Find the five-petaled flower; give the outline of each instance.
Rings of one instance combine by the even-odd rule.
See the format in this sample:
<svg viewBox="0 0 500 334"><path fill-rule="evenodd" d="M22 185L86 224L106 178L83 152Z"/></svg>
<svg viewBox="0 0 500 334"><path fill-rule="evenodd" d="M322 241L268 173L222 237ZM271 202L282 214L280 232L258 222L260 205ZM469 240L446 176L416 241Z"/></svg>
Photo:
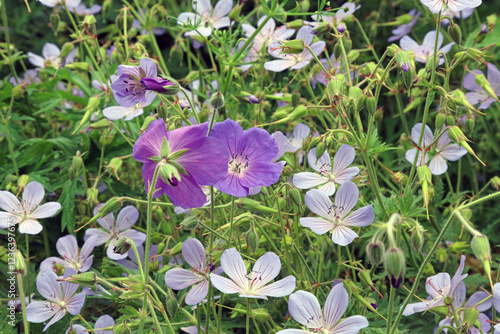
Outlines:
<svg viewBox="0 0 500 334"><path fill-rule="evenodd" d="M114 329L103 329L109 327L113 328L115 325L115 321L111 316L107 315L103 315L97 319L94 326L94 330L96 334L114 334ZM71 333L82 334L88 334L89 330L85 327L77 324L73 324L70 328L68 328L65 334L69 334L71 330L75 331Z"/></svg>
<svg viewBox="0 0 500 334"><path fill-rule="evenodd" d="M240 293L239 297L267 299L267 296L274 297L282 297L290 294L295 288L296 278L291 275L284 278L271 284L266 285L279 274L281 267L281 263L279 257L275 254L271 252L266 253L258 259L250 272L248 272L240 254L235 248L225 250L220 259L222 270L231 278L229 279L221 276L215 273L210 274L212 285L222 292L227 294Z"/></svg>
<svg viewBox="0 0 500 334"><path fill-rule="evenodd" d="M45 43L42 50L42 56L37 55L31 52L28 52L28 59L32 65L41 68L49 67L53 67L57 68L63 65L71 63L74 61L75 53L75 49L64 59L60 58L61 51L55 44L51 43Z"/></svg>
<svg viewBox="0 0 500 334"><path fill-rule="evenodd" d="M188 270L181 268L175 268L166 272L165 277L165 282L172 290L181 290L194 285L185 298L186 305L195 305L203 301L203 299L207 296L209 289L209 275L212 271L217 274L222 274L223 271L221 267L216 267L211 263L207 262L205 250L202 244L199 240L192 238L188 238L182 245L182 254L185 261L191 266L192 270Z"/></svg>
<svg viewBox="0 0 500 334"><path fill-rule="evenodd" d="M69 267L73 269L77 272L85 272L90 268L93 262L93 255L91 255L95 245L98 236L94 236L87 239L81 249L80 251L78 248L78 244L74 235L68 235L58 239L56 243L56 248L62 258L54 257L50 257L41 262L40 269L42 271L53 271L55 264L64 267Z"/></svg>
<svg viewBox="0 0 500 334"><path fill-rule="evenodd" d="M422 4L428 7L431 12L435 14L439 13L444 7L445 7L453 12L458 12L463 10L467 8L475 8L482 4L482 0L421 0Z"/></svg>
<svg viewBox="0 0 500 334"><path fill-rule="evenodd" d="M29 322L40 323L52 318L44 327L44 331L53 324L63 318L67 312L75 316L79 314L85 300L85 293L75 294L79 286L75 284L65 281L61 282L57 280L58 276L53 272L43 272L37 279L36 284L38 291L46 300L44 301L32 301L26 308L26 317ZM65 280L69 276L77 273L71 268L66 268L64 275Z"/></svg>
<svg viewBox="0 0 500 334"><path fill-rule="evenodd" d="M483 75L483 72L480 70L475 70L465 76L463 84L464 88L472 91L465 94L467 101L473 105L481 103L478 109L487 109L491 104L497 100L500 95L500 72L494 64L488 63L487 66L487 80L489 85L491 89L490 94L482 87L476 82L476 75Z"/></svg>
<svg viewBox="0 0 500 334"><path fill-rule="evenodd" d="M21 202L11 193L7 191L0 191L0 208L7 212L0 212L0 228L7 228L19 223L19 233L32 234L37 234L42 231L43 227L37 220L54 216L62 206L56 202L49 202L39 206L45 195L45 191L42 185L37 182L30 182L24 190Z"/></svg>
<svg viewBox="0 0 500 334"><path fill-rule="evenodd" d="M409 51L413 51L416 61L422 63L427 63L430 57L434 55L434 49L436 37L436 31L429 31L425 36L421 46L414 40L411 37L407 36L402 37L400 41L400 45L403 50ZM451 50L451 47L456 43L452 42L442 47L441 46L443 43L443 36L440 31L438 36L437 47L438 48L437 53L442 52L446 54ZM444 62L444 60L440 55L438 64L440 67Z"/></svg>
<svg viewBox="0 0 500 334"><path fill-rule="evenodd" d="M315 14L310 17L317 22L309 22L310 26L316 27L321 24L321 21L326 23L331 26L335 26L341 30L346 28L339 25L343 20L353 14L353 13L362 6L357 6L352 2L346 2L340 7L334 15L328 12L323 12L319 14Z"/></svg>
<svg viewBox="0 0 500 334"><path fill-rule="evenodd" d="M185 35L191 37L199 35L207 37L211 35L213 29L221 29L230 25L230 19L226 16L231 10L233 6L233 0L220 0L213 9L209 0L198 0L192 2L193 9L198 13L184 12L178 16L178 23L181 25L189 23L196 27L196 30L186 32Z"/></svg>
<svg viewBox="0 0 500 334"><path fill-rule="evenodd" d="M109 242L107 249L107 257L114 260L120 260L127 257L128 253L118 254L114 252L114 248L117 241L122 237L130 238L136 246L142 245L146 238L146 234L130 228L137 222L139 216L139 212L134 206L125 206L119 213L115 222L114 214L110 213L103 217L98 218L97 222L105 229L93 228L86 230L85 237L86 241L93 236L97 236L95 243L95 247ZM103 204L101 204L94 209L94 216L98 213Z"/></svg>
<svg viewBox="0 0 500 334"><path fill-rule="evenodd" d="M332 289L329 294L322 311L317 299L312 293L300 290L290 295L288 306L290 314L296 321L305 326L307 330L289 329L281 330L276 334L310 334L311 331L326 334L356 334L363 328L367 327L369 324L367 320L364 316L356 315L340 320L348 307L349 299L348 293L342 283L338 283Z"/></svg>
<svg viewBox="0 0 500 334"><path fill-rule="evenodd" d="M336 189L335 183L342 184L351 180L359 171L359 167L348 167L354 160L355 156L355 152L354 148L343 143L335 155L333 166L331 164L330 156L326 150L319 159L316 159L316 152L317 148L310 150L308 154L308 162L311 168L320 174L309 172L303 172L295 174L293 178L293 182L296 187L302 189L309 189L315 187L320 186L319 190L330 196L334 194Z"/></svg>
<svg viewBox="0 0 500 334"><path fill-rule="evenodd" d="M307 192L305 198L305 205L313 212L323 218L307 217L300 218L300 223L305 227L309 227L315 233L319 235L332 231L332 239L333 243L343 246L350 244L358 235L350 227L361 227L370 225L374 220L374 212L371 204L357 210L349 214L358 201L359 195L359 191L356 185L351 182L346 182L341 185L335 197L335 202L333 206L331 201L325 193L316 189Z"/></svg>
<svg viewBox="0 0 500 334"><path fill-rule="evenodd" d="M133 149L133 159L144 163L142 170L147 192L153 180L155 171L159 167L159 176L154 187L153 197L158 197L165 193L171 200L174 205L186 209L200 207L206 203L206 196L200 186L215 185L227 175L229 155L228 150L222 142L213 136L207 137L208 123L183 127L167 132L164 120L160 119L150 123L146 132L142 134L136 142Z"/></svg>
<svg viewBox="0 0 500 334"><path fill-rule="evenodd" d="M244 197L249 195L249 188L260 186L269 186L277 182L283 169L283 165L275 162L279 149L277 143L267 131L255 127L245 131L244 132L240 124L230 119L228 119L223 122L215 124L209 136L214 137L220 140L229 151L228 169L225 178L221 179L214 187L225 193L238 197Z"/></svg>

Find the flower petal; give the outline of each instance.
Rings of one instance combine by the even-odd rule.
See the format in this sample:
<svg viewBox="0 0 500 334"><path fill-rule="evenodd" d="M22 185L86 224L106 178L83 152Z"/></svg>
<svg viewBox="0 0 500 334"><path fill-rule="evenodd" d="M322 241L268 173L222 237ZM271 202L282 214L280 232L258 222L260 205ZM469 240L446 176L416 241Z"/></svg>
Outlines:
<svg viewBox="0 0 500 334"><path fill-rule="evenodd" d="M304 200L307 207L314 213L324 218L329 221L333 221L335 217L334 216L334 211L332 203L328 196L323 192L319 190L314 189L307 192Z"/></svg>
<svg viewBox="0 0 500 334"><path fill-rule="evenodd" d="M229 279L221 276L217 274L211 273L210 278L212 285L220 291L224 293L230 294L237 293L242 293L245 291L240 287L236 284L236 283Z"/></svg>
<svg viewBox="0 0 500 334"><path fill-rule="evenodd" d="M355 151L353 147L345 144L342 144L335 155L334 160L333 166L332 173L335 176L346 169L349 165L351 165L354 160L355 156Z"/></svg>
<svg viewBox="0 0 500 334"><path fill-rule="evenodd" d="M23 198L23 207L28 213L32 213L35 209L40 203L44 199L45 191L43 187L40 183L33 181L28 184L24 190L22 198Z"/></svg>
<svg viewBox="0 0 500 334"><path fill-rule="evenodd" d="M293 183L297 188L302 189L308 189L313 188L326 183L327 181L328 183L328 178L323 176L322 175L310 172L301 172L293 175ZM327 194L330 196L334 193L330 194Z"/></svg>
<svg viewBox="0 0 500 334"><path fill-rule="evenodd" d="M185 269L179 268L173 268L165 273L165 282L167 286L174 290L181 290L193 285L204 280L204 277L191 271Z"/></svg>
<svg viewBox="0 0 500 334"><path fill-rule="evenodd" d="M209 289L209 284L208 280L204 280L194 286L193 287L188 293L185 298L185 303L188 305L196 305L203 301L203 299L207 296Z"/></svg>
<svg viewBox="0 0 500 334"><path fill-rule="evenodd" d="M34 235L39 233L42 231L43 227L37 220L28 219L24 219L19 225L18 229L19 233L28 234Z"/></svg>
<svg viewBox="0 0 500 334"><path fill-rule="evenodd" d="M288 295L294 291L296 286L296 280L294 276L290 275L280 280L268 285L261 288L255 292L257 295L275 297L283 297Z"/></svg>
<svg viewBox="0 0 500 334"><path fill-rule="evenodd" d="M323 325L323 316L320 305L316 297L311 293L301 290L300 290L290 295L289 300L288 307L290 314L294 319L296 321L305 326L309 328L321 328Z"/></svg>
<svg viewBox="0 0 500 334"><path fill-rule="evenodd" d="M447 170L448 167L446 161L442 156L441 154L436 154L431 160L429 164L429 168L432 174L435 175L440 175L444 174Z"/></svg>
<svg viewBox="0 0 500 334"><path fill-rule="evenodd" d="M106 243L111 237L110 233L105 231L98 228L90 228L85 231L85 235L84 240L88 240L90 238L94 236L96 237L95 242L95 246L99 246Z"/></svg>
<svg viewBox="0 0 500 334"><path fill-rule="evenodd" d="M0 209L4 210L11 213L21 213L22 211L21 204L17 197L15 196L11 193L7 191L0 191Z"/></svg>
<svg viewBox="0 0 500 334"><path fill-rule="evenodd" d="M99 317L96 322L94 326L96 333L97 334L112 334L115 332L112 330L98 330L101 328L112 327L116 324L114 320L111 316L107 315L102 315L104 316Z"/></svg>
<svg viewBox="0 0 500 334"><path fill-rule="evenodd" d="M313 232L319 235L320 235L324 234L332 230L335 226L332 222L325 220L321 218L305 217L307 218L300 218L300 222L302 226L310 228Z"/></svg>
<svg viewBox="0 0 500 334"><path fill-rule="evenodd" d="M310 167L316 171L320 173L330 174L332 171L330 156L326 150L325 151L319 159L316 158L316 149L318 148L314 148L309 151L308 156L308 162Z"/></svg>
<svg viewBox="0 0 500 334"><path fill-rule="evenodd" d="M160 156L161 146L165 137L167 132L165 127L165 123L163 119L159 119L150 123L147 131L142 134L137 140L134 145L133 150L133 158L138 161L143 162L150 162L149 158L155 156Z"/></svg>
<svg viewBox="0 0 500 334"><path fill-rule="evenodd" d="M23 220L20 216L7 212L0 212L0 228L7 228L13 226L17 224Z"/></svg>
<svg viewBox="0 0 500 334"><path fill-rule="evenodd" d="M247 270L242 258L239 252L235 248L231 248L224 251L224 253L222 254L220 262L224 272L241 288L244 289L248 286Z"/></svg>
<svg viewBox="0 0 500 334"><path fill-rule="evenodd" d="M220 0L215 6L212 14L212 18L214 21L225 16L230 12L233 7L233 1L231 0ZM228 20L229 22L229 17Z"/></svg>
<svg viewBox="0 0 500 334"><path fill-rule="evenodd" d="M74 296L68 301L66 305L66 309L70 314L74 315L78 315L80 312L84 304L86 295L83 293L79 293Z"/></svg>
<svg viewBox="0 0 500 334"><path fill-rule="evenodd" d="M135 207L130 205L125 207L120 211L118 215L115 223L117 232L118 231L124 231L128 229L134 225L137 221L139 217L139 212Z"/></svg>
<svg viewBox="0 0 500 334"><path fill-rule="evenodd" d="M294 61L290 59L282 59L278 60L274 60L270 61L264 63L264 68L269 71L277 72L281 72L293 66L294 65Z"/></svg>
<svg viewBox="0 0 500 334"><path fill-rule="evenodd" d="M333 231L332 234L332 241L336 244L340 245L341 246L345 246L351 243L354 239L358 237L357 233L352 230L348 227L342 226L336 226Z"/></svg>
<svg viewBox="0 0 500 334"><path fill-rule="evenodd" d="M30 216L31 218L40 219L48 218L53 216L57 214L57 213L61 208L61 204L57 202L48 202L36 208L36 210L32 212Z"/></svg>
<svg viewBox="0 0 500 334"><path fill-rule="evenodd" d="M53 272L45 272L40 274L36 281L37 289L41 296L45 298L50 301L57 302L63 300L62 298L61 283L57 281L58 276Z"/></svg>
<svg viewBox="0 0 500 334"><path fill-rule="evenodd" d="M39 323L44 322L54 316L59 310L58 308L53 308L49 302L45 301L33 301L27 305L26 310L26 315L29 322L35 323Z"/></svg>
<svg viewBox="0 0 500 334"><path fill-rule="evenodd" d="M348 293L342 283L334 286L330 292L325 302L323 313L324 313L324 319L327 330L332 330L342 317L348 307L349 299Z"/></svg>
<svg viewBox="0 0 500 334"><path fill-rule="evenodd" d="M443 293L447 293L451 284L450 277L448 273L439 273L428 278L427 279L425 285L426 291L432 298L436 298L440 297L443 298Z"/></svg>
<svg viewBox="0 0 500 334"><path fill-rule="evenodd" d="M256 261L252 270L250 277L250 282L255 282L252 287L256 290L263 286L275 278L279 274L281 267L281 262L279 258L275 253L271 252L267 252Z"/></svg>
<svg viewBox="0 0 500 334"><path fill-rule="evenodd" d="M360 169L357 167L350 167L341 171L337 174L335 174L335 176L334 181L340 184L351 181L352 178L359 173Z"/></svg>
<svg viewBox="0 0 500 334"><path fill-rule="evenodd" d="M206 256L205 249L200 241L194 238L190 238L183 242L182 247L182 254L185 261L194 269L201 272L204 272L206 268Z"/></svg>
<svg viewBox="0 0 500 334"><path fill-rule="evenodd" d="M66 236L59 238L57 242L56 243L56 248L58 252L61 256L62 258L66 258L70 260L77 260L79 249L78 251L78 246L76 238L72 235L66 235Z"/></svg>
<svg viewBox="0 0 500 334"><path fill-rule="evenodd" d="M336 214L341 220L351 211L358 201L359 197L359 191L357 187L354 183L350 182L344 182L339 188L335 197L335 210Z"/></svg>
<svg viewBox="0 0 500 334"><path fill-rule="evenodd" d="M430 127L426 125L424 130L424 134L421 147L422 149L430 146L434 139L434 137L430 128ZM418 123L413 126L413 127L411 131L411 137L413 142L418 145L421 133L422 127L422 123Z"/></svg>
<svg viewBox="0 0 500 334"><path fill-rule="evenodd" d="M355 211L347 217L342 221L343 224L349 226L367 226L371 224L374 220L374 212L371 204L367 206L363 207Z"/></svg>
<svg viewBox="0 0 500 334"><path fill-rule="evenodd" d="M333 329L332 334L358 334L361 329L369 326L368 320L364 316L356 315L347 318L343 320Z"/></svg>

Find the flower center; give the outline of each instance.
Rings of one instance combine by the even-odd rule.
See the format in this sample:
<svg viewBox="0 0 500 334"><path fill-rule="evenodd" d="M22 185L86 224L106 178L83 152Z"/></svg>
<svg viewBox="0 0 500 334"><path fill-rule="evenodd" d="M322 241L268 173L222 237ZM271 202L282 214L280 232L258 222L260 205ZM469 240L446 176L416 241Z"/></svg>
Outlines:
<svg viewBox="0 0 500 334"><path fill-rule="evenodd" d="M228 163L228 171L234 174L242 174L248 167L249 169L249 163L250 161L248 155L242 156L244 155L240 154L232 153L230 159Z"/></svg>
<svg viewBox="0 0 500 334"><path fill-rule="evenodd" d="M124 89L126 92L134 96L135 95L139 95L143 93L146 89L144 85L138 80L131 77L130 76L128 80L124 80L122 81L130 87Z"/></svg>

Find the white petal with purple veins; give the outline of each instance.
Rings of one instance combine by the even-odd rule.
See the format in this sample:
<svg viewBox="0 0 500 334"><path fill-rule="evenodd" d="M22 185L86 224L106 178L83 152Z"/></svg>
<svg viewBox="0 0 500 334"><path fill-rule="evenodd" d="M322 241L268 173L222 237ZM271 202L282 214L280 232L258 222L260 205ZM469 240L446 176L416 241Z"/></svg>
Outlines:
<svg viewBox="0 0 500 334"><path fill-rule="evenodd" d="M332 234L332 241L336 244L340 245L341 246L345 246L351 243L354 239L358 237L357 233L350 229L350 228L343 226L336 226L333 231Z"/></svg>
<svg viewBox="0 0 500 334"><path fill-rule="evenodd" d="M61 204L57 202L50 202L42 205L37 208L36 209L36 210L32 212L30 216L31 218L40 219L48 218L53 216L57 214L57 213L61 208Z"/></svg>
<svg viewBox="0 0 500 334"><path fill-rule="evenodd" d="M367 206L363 207L355 211L344 219L342 222L344 225L351 226L359 226L357 227L367 226L371 224L374 220L374 212L371 204Z"/></svg>
<svg viewBox="0 0 500 334"><path fill-rule="evenodd" d="M235 248L225 250L220 259L221 266L226 274L240 287L243 288L247 287L248 284L247 271L246 267L240 254Z"/></svg>
<svg viewBox="0 0 500 334"><path fill-rule="evenodd" d="M309 328L321 328L323 325L323 316L320 305L316 297L311 293L304 291L300 290L290 295L289 300L288 306L290 314L294 319L296 321L305 326Z"/></svg>
<svg viewBox="0 0 500 334"><path fill-rule="evenodd" d="M39 233L42 231L43 227L37 220L28 219L24 219L19 225L18 229L19 233L28 234L34 235Z"/></svg>
<svg viewBox="0 0 500 334"><path fill-rule="evenodd" d="M217 288L221 292L230 294L235 293L242 293L245 291L240 287L236 284L236 283L229 279L221 276L217 274L211 273L210 275L210 279L213 286Z"/></svg>
<svg viewBox="0 0 500 334"><path fill-rule="evenodd" d="M194 238L190 238L183 242L182 249L182 254L185 261L194 269L200 271L205 271L206 267L206 257L205 250L201 242Z"/></svg>
<svg viewBox="0 0 500 334"><path fill-rule="evenodd" d="M332 222L325 220L321 218L307 217L303 218L300 218L300 222L302 226L310 228L313 232L319 235L325 234L326 233L332 230L335 226Z"/></svg>
<svg viewBox="0 0 500 334"><path fill-rule="evenodd" d="M341 220L353 209L357 202L359 198L359 191L357 187L353 182L347 182L342 184L339 188L335 197L335 208L336 214Z"/></svg>
<svg viewBox="0 0 500 334"><path fill-rule="evenodd" d="M173 268L166 272L165 277L165 282L171 289L176 290L181 290L186 288L192 285L204 280L204 277L191 271L185 269L179 268Z"/></svg>
<svg viewBox="0 0 500 334"><path fill-rule="evenodd" d="M194 286L193 287L187 294L185 299L185 303L188 305L196 305L199 303L207 296L209 288L209 284L208 280L204 280Z"/></svg>
<svg viewBox="0 0 500 334"><path fill-rule="evenodd" d="M293 183L297 188L302 189L308 189L313 188L326 183L327 181L328 183L328 178L318 174L310 172L301 172L293 175ZM327 194L330 195L332 194Z"/></svg>
<svg viewBox="0 0 500 334"><path fill-rule="evenodd" d="M314 213L324 218L329 221L333 221L335 217L334 214L335 214L332 203L329 198L326 194L319 190L314 189L307 192L304 200L307 207Z"/></svg>
<svg viewBox="0 0 500 334"><path fill-rule="evenodd" d="M260 295L274 297L283 297L288 295L294 291L296 286L296 280L294 276L291 275L284 278L273 283L263 287L259 289L256 293Z"/></svg>
<svg viewBox="0 0 500 334"><path fill-rule="evenodd" d="M338 322L342 317L346 310L348 306L349 301L349 297L345 288L342 283L341 283L334 286L330 292L325 302L324 309L323 309L325 325L327 330L333 329Z"/></svg>
<svg viewBox="0 0 500 334"><path fill-rule="evenodd" d="M40 203L43 199L45 194L45 190L41 184L37 182L30 182L24 190L22 198L24 208L28 213L32 213L35 209Z"/></svg>

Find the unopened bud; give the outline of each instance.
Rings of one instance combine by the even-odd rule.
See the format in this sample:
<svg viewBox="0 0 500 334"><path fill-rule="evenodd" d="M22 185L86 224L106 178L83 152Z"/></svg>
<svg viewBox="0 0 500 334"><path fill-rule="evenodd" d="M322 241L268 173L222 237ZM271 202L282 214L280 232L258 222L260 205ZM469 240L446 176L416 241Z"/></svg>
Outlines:
<svg viewBox="0 0 500 334"><path fill-rule="evenodd" d="M292 201L299 209L302 203L302 199L300 193L300 192L297 188L293 188L289 190L289 195Z"/></svg>
<svg viewBox="0 0 500 334"><path fill-rule="evenodd" d="M77 151L77 154L73 157L72 162L72 166L75 170L78 173L84 166L83 160L80 151Z"/></svg>
<svg viewBox="0 0 500 334"><path fill-rule="evenodd" d="M286 23L286 27L292 29L298 30L299 29L304 25L304 21L302 19L299 19L289 22Z"/></svg>
<svg viewBox="0 0 500 334"><path fill-rule="evenodd" d="M14 86L11 92L11 95L14 100L21 98L24 94L25 90L25 88L23 85L19 84L15 86Z"/></svg>
<svg viewBox="0 0 500 334"><path fill-rule="evenodd" d="M243 3L241 3L232 8L228 15L229 18L233 21L239 21L241 18L241 16L240 16L243 5Z"/></svg>
<svg viewBox="0 0 500 334"><path fill-rule="evenodd" d="M17 184L19 188L24 189L28 183L29 181L29 175L23 174L22 176L21 174L17 181Z"/></svg>
<svg viewBox="0 0 500 334"><path fill-rule="evenodd" d="M466 131L470 134L472 134L475 125L475 121L474 117L470 116L468 116L465 121L465 127Z"/></svg>
<svg viewBox="0 0 500 334"><path fill-rule="evenodd" d="M378 108L380 109L377 109L374 115L374 117L375 121L379 122L382 121L383 117L383 115L384 113L382 108Z"/></svg>
<svg viewBox="0 0 500 334"><path fill-rule="evenodd" d="M96 23L96 19L95 19L94 15L86 15L83 20L82 23L82 24L84 27L88 27L94 25Z"/></svg>
<svg viewBox="0 0 500 334"><path fill-rule="evenodd" d="M353 86L349 88L348 97L349 102L353 104L354 106L355 111L357 111L361 108L365 101L365 97L362 93L364 92L357 86Z"/></svg>
<svg viewBox="0 0 500 334"><path fill-rule="evenodd" d="M73 283L85 286L94 287L96 284L97 280L97 276L95 273L91 272L84 272L86 273L81 273L69 276L68 278L71 283Z"/></svg>
<svg viewBox="0 0 500 334"><path fill-rule="evenodd" d="M253 318L262 323L268 321L269 317L269 313L267 309L263 308L260 308L256 309L251 309L251 313Z"/></svg>
<svg viewBox="0 0 500 334"><path fill-rule="evenodd" d="M385 247L384 243L379 240L372 240L367 244L366 248L366 252L369 260L372 265L375 266L380 264L384 261Z"/></svg>
<svg viewBox="0 0 500 334"><path fill-rule="evenodd" d="M126 237L120 237L116 243L115 242L115 247L113 248L113 252L121 255L125 254L132 248L132 244L130 243L133 241Z"/></svg>
<svg viewBox="0 0 500 334"><path fill-rule="evenodd" d="M399 46L395 44L391 44L388 48L387 46L388 55L389 57L393 57L396 54L401 50Z"/></svg>
<svg viewBox="0 0 500 334"><path fill-rule="evenodd" d="M270 49L273 51L279 49L282 51L278 54L298 54L302 53L305 47L304 44L303 40L299 39L293 39L295 40L291 40L283 42L278 46Z"/></svg>
<svg viewBox="0 0 500 334"><path fill-rule="evenodd" d="M477 259L483 262L484 261L491 261L491 252L489 240L485 235L479 234L475 236L474 236L471 242L471 247Z"/></svg>
<svg viewBox="0 0 500 334"><path fill-rule="evenodd" d="M446 114L445 122L446 126L454 126L456 124L455 117L453 115L449 114L447 116Z"/></svg>
<svg viewBox="0 0 500 334"><path fill-rule="evenodd" d="M448 33L454 42L458 45L460 45L462 40L462 33L460 27L455 23L451 23L448 28Z"/></svg>
<svg viewBox="0 0 500 334"><path fill-rule="evenodd" d="M393 247L386 252L384 258L384 267L388 274L391 281L391 285L396 288L398 288L404 278L405 270L405 257L403 251L397 247Z"/></svg>
<svg viewBox="0 0 500 334"><path fill-rule="evenodd" d="M424 242L424 229L421 225L417 223L410 230L411 234L410 239L410 243L413 249L418 253L422 249Z"/></svg>
<svg viewBox="0 0 500 334"><path fill-rule="evenodd" d="M112 197L104 204L100 207L98 211L99 213L99 217L102 217L114 212L120 209L121 207L121 201L119 201L116 197Z"/></svg>
<svg viewBox="0 0 500 334"><path fill-rule="evenodd" d="M376 98L372 95L373 96L368 96L366 99L366 107L368 111L371 115L374 115L376 113L377 109L377 103Z"/></svg>
<svg viewBox="0 0 500 334"><path fill-rule="evenodd" d="M59 12L54 11L50 16L50 18L51 26L54 32L54 35L57 35L57 33L60 21L60 17L58 13Z"/></svg>
<svg viewBox="0 0 500 334"><path fill-rule="evenodd" d="M177 313L178 309L178 305L177 300L173 298L169 298L166 303L166 307L167 311L171 318L174 318Z"/></svg>
<svg viewBox="0 0 500 334"><path fill-rule="evenodd" d="M221 108L225 106L225 102L224 95L221 94L221 92L215 92L210 99L209 103L216 109Z"/></svg>
<svg viewBox="0 0 500 334"><path fill-rule="evenodd" d="M149 125L152 121L156 120L156 118L152 116L147 116L144 121L144 122L141 127L141 132L145 132L147 129Z"/></svg>
<svg viewBox="0 0 500 334"><path fill-rule="evenodd" d="M83 72L88 72L90 69L90 64L86 62L73 62L73 63L65 65L65 67L69 69L78 71Z"/></svg>
<svg viewBox="0 0 500 334"><path fill-rule="evenodd" d="M472 327L474 327L477 320L478 320L479 314L480 313L478 309L474 307L466 307L464 311L464 317L462 322L461 327L462 328L464 333L468 333L471 332ZM478 327L481 328L481 326Z"/></svg>
<svg viewBox="0 0 500 334"><path fill-rule="evenodd" d="M362 270L358 271L358 276L363 286L372 289L373 287L373 282L370 276L370 271L368 270Z"/></svg>
<svg viewBox="0 0 500 334"><path fill-rule="evenodd" d="M319 160L326 150L326 146L325 142L321 141L323 142L319 142L317 147L316 148L316 163Z"/></svg>
<svg viewBox="0 0 500 334"><path fill-rule="evenodd" d="M344 93L344 83L340 79L334 78L328 82L326 92L331 102L333 102L343 97Z"/></svg>
<svg viewBox="0 0 500 334"><path fill-rule="evenodd" d="M259 237L257 233L252 229L246 235L246 239L247 245L254 254L255 254L259 246Z"/></svg>
<svg viewBox="0 0 500 334"><path fill-rule="evenodd" d="M301 98L300 93L296 92L292 94L291 99L292 106L295 108L299 105L300 99Z"/></svg>
<svg viewBox="0 0 500 334"><path fill-rule="evenodd" d="M23 255L19 249L18 248L15 252L15 271L20 274L23 275L24 275L26 268L26 263L25 259Z"/></svg>
<svg viewBox="0 0 500 334"><path fill-rule="evenodd" d="M491 183L494 189L495 188L496 190L500 190L500 177L496 176L495 175L492 179L491 177Z"/></svg>
<svg viewBox="0 0 500 334"><path fill-rule="evenodd" d="M293 111L289 116L289 121L292 121L301 119L306 116L307 116L307 109L305 106L301 105L296 108Z"/></svg>
<svg viewBox="0 0 500 334"><path fill-rule="evenodd" d="M321 22L314 28L314 32L317 34L320 34L329 31L331 27L329 23L327 22Z"/></svg>
<svg viewBox="0 0 500 334"><path fill-rule="evenodd" d="M435 128L438 129L442 129L442 128L445 123L446 118L446 114L441 112L439 112L436 117L435 122Z"/></svg>
<svg viewBox="0 0 500 334"><path fill-rule="evenodd" d="M89 98L86 108L88 110L93 111L97 108L98 108L100 103L100 99L94 96Z"/></svg>

